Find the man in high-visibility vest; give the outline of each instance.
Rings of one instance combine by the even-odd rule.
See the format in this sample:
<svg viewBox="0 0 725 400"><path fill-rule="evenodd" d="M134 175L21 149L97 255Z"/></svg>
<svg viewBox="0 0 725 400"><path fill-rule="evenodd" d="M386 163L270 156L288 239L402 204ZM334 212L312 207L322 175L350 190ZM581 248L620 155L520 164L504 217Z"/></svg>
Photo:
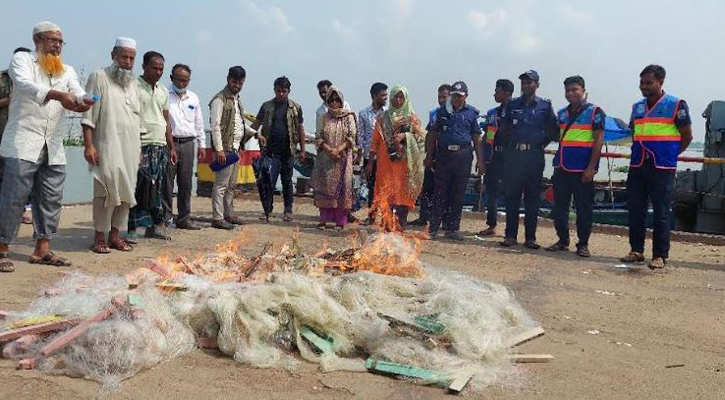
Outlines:
<svg viewBox="0 0 725 400"><path fill-rule="evenodd" d="M559 148L552 163L555 169L552 179L554 195L554 222L558 238L556 243L546 248L547 251L569 251L569 212L573 196L577 216L576 220L578 240L576 254L582 257L590 257L588 242L593 222L594 188L593 178L597 171L604 137L605 114L601 108L588 102L584 79L580 76L572 76L564 79L565 96L570 105L558 111L557 116L560 129Z"/></svg>
<svg viewBox="0 0 725 400"><path fill-rule="evenodd" d="M653 216L653 256L648 268L655 270L664 268L669 254L670 242L670 213L674 182L678 155L686 150L692 140L691 120L686 102L662 90L666 73L664 68L658 65L649 65L640 73L640 89L644 98L633 105L630 123L633 138L630 167L627 182L627 189L629 216L629 237L631 252L620 260L624 262L644 262L644 247L648 207L648 200L652 202Z"/></svg>

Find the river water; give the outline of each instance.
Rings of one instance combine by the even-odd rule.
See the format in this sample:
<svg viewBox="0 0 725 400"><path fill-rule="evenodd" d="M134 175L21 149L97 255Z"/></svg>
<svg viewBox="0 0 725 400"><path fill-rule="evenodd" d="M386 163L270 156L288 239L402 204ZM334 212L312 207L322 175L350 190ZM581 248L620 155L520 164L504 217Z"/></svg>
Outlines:
<svg viewBox="0 0 725 400"><path fill-rule="evenodd" d="M83 147L66 147L67 162L66 173L66 177L63 200L63 204L68 204L91 201L92 197L92 178L87 164L83 156ZM595 179L599 181L608 181L608 175L607 159L603 159L600 163L600 169ZM701 169L702 164L696 163L684 163L682 162L678 164L678 170L686 170L688 169L697 170ZM626 159L610 159L609 162L612 168L627 166L630 160ZM609 146L608 150L603 150L615 153L629 153L629 146ZM552 156L546 155L547 164L544 175L549 178L553 173L553 168L551 165ZM612 171L611 177L613 181L626 180L626 173ZM687 151L682 155L694 157L702 157L702 150L695 150L691 151ZM194 179L192 193L196 192L196 179ZM555 150L556 146L555 144L548 147Z"/></svg>

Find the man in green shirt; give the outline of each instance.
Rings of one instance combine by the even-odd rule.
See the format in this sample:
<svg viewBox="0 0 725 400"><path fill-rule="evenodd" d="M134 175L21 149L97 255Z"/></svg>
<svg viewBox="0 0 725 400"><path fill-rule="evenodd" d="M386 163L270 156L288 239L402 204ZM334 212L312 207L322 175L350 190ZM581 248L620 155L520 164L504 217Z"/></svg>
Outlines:
<svg viewBox="0 0 725 400"><path fill-rule="evenodd" d="M128 225L127 241L132 241L137 237L136 232L137 227L146 227L145 237L167 240L172 239L165 234L165 219L166 211L163 204L163 191L169 162L176 165L177 157L174 146L171 127L169 120L168 107L169 98L167 89L158 82L163 75L165 58L159 53L152 50L144 54L142 67L144 72L138 79L139 94L141 105L141 118L143 130L141 134L141 162L138 170L136 190L135 194L137 205L130 210Z"/></svg>

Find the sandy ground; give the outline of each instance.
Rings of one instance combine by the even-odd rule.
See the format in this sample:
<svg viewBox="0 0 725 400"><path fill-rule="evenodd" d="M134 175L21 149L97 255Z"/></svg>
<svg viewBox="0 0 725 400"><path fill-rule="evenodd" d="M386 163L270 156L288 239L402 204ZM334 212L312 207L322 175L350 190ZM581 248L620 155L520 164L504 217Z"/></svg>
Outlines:
<svg viewBox="0 0 725 400"><path fill-rule="evenodd" d="M517 367L521 373L518 381L488 388L480 393L464 392L463 397L490 399L544 398L549 399L725 399L725 255L721 247L691 243L673 243L670 265L664 272L652 273L644 265L629 269L614 267L628 250L627 237L595 233L591 241L592 258L585 260L571 254L500 248L495 237L484 241L471 238L460 244L443 240L425 243L422 258L425 262L454 269L475 277L503 284L510 288L527 311L546 328L546 335L519 347L522 352L552 354L557 358L549 364L530 364ZM200 351L163 363L124 382L109 398L137 399L200 398L214 399L243 398L299 399L316 398L368 398L423 399L449 397L439 388L425 387L370 374L338 372L323 374L313 365L304 363L294 374L280 369L264 370L243 366L219 353ZM171 254L212 250L214 245L241 234L209 229L194 232L173 230L173 242L142 241L132 253L93 254L87 250L92 238L89 205L63 209L61 229L53 247L75 261L73 268L91 274L122 274L143 265L143 260L163 252ZM0 399L92 398L98 394L97 382L16 370L16 361L0 360ZM17 272L0 275L0 310L23 310L42 288L62 276L60 269L30 265L25 262L32 249L32 227L23 226L18 244L12 248L11 258L16 261ZM258 222L259 203L250 198L237 202L240 215L250 222L241 232L252 238L248 254L257 253L268 240L287 241L294 227L281 223L278 214L270 225ZM314 230L316 209L305 199L295 205L304 248L317 250L324 240L341 249L354 227L340 233ZM461 231L470 235L482 228L480 216L466 215ZM550 245L556 238L550 222L540 223L539 242ZM209 199L194 198L195 215L210 217Z"/></svg>

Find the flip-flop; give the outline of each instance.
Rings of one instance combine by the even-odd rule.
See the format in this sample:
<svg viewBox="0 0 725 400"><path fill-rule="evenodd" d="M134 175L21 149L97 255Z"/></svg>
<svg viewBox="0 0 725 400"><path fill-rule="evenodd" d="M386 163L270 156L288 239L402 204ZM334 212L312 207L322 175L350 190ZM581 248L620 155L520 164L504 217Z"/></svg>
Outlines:
<svg viewBox="0 0 725 400"><path fill-rule="evenodd" d="M121 239L117 239L117 240L110 242L108 248L124 252L128 252L133 250L133 247L125 241Z"/></svg>
<svg viewBox="0 0 725 400"><path fill-rule="evenodd" d="M15 269L14 265L8 258L8 254L6 253L0 253L0 273L11 273L15 271Z"/></svg>
<svg viewBox="0 0 725 400"><path fill-rule="evenodd" d="M57 255L51 251L48 251L43 257L39 257L32 255L28 262L31 264L37 264L54 266L63 267L71 266L72 262L65 258L61 257Z"/></svg>

